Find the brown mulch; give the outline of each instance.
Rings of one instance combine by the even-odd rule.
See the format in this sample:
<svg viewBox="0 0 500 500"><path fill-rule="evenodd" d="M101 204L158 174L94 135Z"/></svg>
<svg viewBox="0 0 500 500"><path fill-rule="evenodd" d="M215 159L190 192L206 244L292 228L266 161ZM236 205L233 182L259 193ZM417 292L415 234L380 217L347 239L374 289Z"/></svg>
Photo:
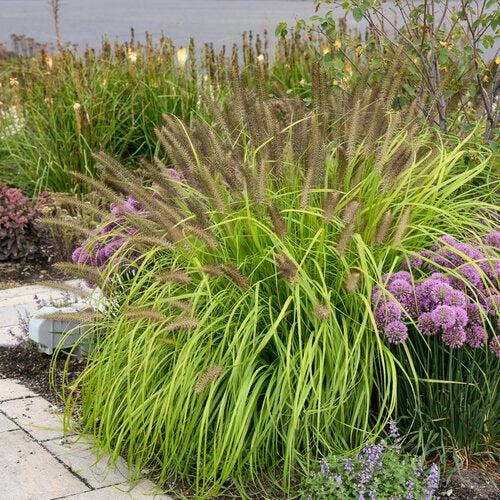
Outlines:
<svg viewBox="0 0 500 500"><path fill-rule="evenodd" d="M482 471L475 468L463 469L458 473L453 474L446 485L442 484L438 490L437 494L439 499L468 500L500 500L500 483Z"/></svg>
<svg viewBox="0 0 500 500"><path fill-rule="evenodd" d="M10 288L20 286L34 284L42 280L55 281L69 279L63 272L45 260L39 259L40 260L22 263L13 261L0 262L0 289Z"/></svg>
<svg viewBox="0 0 500 500"><path fill-rule="evenodd" d="M41 353L34 348L26 348L18 346L10 347L0 346L0 378L11 378L19 380L30 389L45 398L56 404L62 403L50 385L50 366L52 358L51 356ZM82 371L85 365L85 361L72 357L69 362L69 369L67 374L70 381L75 379ZM62 375L65 362L65 357L61 352L56 361L56 386L60 387L62 380Z"/></svg>

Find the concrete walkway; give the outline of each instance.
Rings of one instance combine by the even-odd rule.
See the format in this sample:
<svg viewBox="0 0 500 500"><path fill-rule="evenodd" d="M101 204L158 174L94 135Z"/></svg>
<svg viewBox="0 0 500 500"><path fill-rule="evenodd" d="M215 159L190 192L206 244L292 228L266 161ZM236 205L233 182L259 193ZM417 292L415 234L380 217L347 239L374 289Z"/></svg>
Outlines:
<svg viewBox="0 0 500 500"><path fill-rule="evenodd" d="M129 475L126 463L121 459L111 468L108 463L109 456L105 455L96 464L96 452L91 438L64 437L60 412L56 407L15 380L5 378L0 380L0 500L47 500L67 498L72 500L157 499L170 499L157 490L153 482L145 478L134 485L126 483ZM61 293L37 285L0 290L0 345L11 345L16 341L8 331L18 329L18 313L33 312L37 307L33 298L35 294L41 299L61 297Z"/></svg>

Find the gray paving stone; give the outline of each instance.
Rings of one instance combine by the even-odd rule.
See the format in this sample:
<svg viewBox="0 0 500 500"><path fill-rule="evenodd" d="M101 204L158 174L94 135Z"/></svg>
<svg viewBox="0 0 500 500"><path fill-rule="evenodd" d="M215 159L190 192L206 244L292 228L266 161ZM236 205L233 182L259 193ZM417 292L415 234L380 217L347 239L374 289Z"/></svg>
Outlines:
<svg viewBox="0 0 500 500"><path fill-rule="evenodd" d="M14 430L19 428L14 422L6 417L2 414L0 414L0 433L7 431ZM1 441L1 436L0 438L0 443Z"/></svg>
<svg viewBox="0 0 500 500"><path fill-rule="evenodd" d="M70 496L66 498L73 500L108 500L143 499L166 500L172 500L172 498L164 494L158 492L158 488L150 480L143 480L134 485L122 484L101 489L97 489L84 493Z"/></svg>
<svg viewBox="0 0 500 500"><path fill-rule="evenodd" d="M68 466L71 470L84 479L94 488L116 485L128 480L128 469L123 459L119 458L115 466L109 467L109 455L106 453L100 461L96 463L97 452L93 446L93 440L89 437L83 437L77 440L75 438L67 440L52 440L44 443L47 449L60 460Z"/></svg>
<svg viewBox="0 0 500 500"><path fill-rule="evenodd" d="M0 402L16 398L22 398L30 396L36 396L36 394L21 384L17 381L12 379L0 379Z"/></svg>
<svg viewBox="0 0 500 500"><path fill-rule="evenodd" d="M0 500L46 500L78 494L90 490L87 486L77 478L53 457L40 445L26 435L22 430L17 431L5 432L1 434L0 461Z"/></svg>
<svg viewBox="0 0 500 500"><path fill-rule="evenodd" d="M61 415L48 401L41 397L32 398L13 400L0 403L0 409L11 419L18 425L36 439L40 441L64 437Z"/></svg>
<svg viewBox="0 0 500 500"><path fill-rule="evenodd" d="M11 329L14 334L16 334L20 332L19 326L18 328L17 324L16 326L7 327L0 327L0 346L13 346L17 343L15 338L10 332Z"/></svg>

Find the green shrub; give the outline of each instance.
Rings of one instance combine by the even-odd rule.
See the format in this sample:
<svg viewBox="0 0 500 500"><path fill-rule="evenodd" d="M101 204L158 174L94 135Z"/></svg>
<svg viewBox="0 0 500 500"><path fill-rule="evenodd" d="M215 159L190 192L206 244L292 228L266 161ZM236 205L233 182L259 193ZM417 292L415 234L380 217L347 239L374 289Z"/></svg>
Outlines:
<svg viewBox="0 0 500 500"><path fill-rule="evenodd" d="M190 481L198 498L220 494L230 476L233 485L242 493L262 476L278 478L282 489L289 492L295 472L310 469L319 456L350 452L382 431L396 404L399 359L376 331L369 298L382 273L394 269L405 251L419 251L444 231L459 236L477 230L476 211L492 209L469 185L488 165L488 156L477 150L478 161L472 168L464 169L465 141L450 151L412 123L412 117L389 112L385 101L390 85L344 102L330 102L320 85L312 112L295 99L262 100L235 81L233 94L223 111L208 101L215 125L199 120L189 128L171 115L157 135L176 171L176 176L160 160L144 165L150 180L141 179L109 157L98 155L98 166L109 185L87 178L91 186L120 208L121 222L109 234L126 240L104 270L85 265L66 266L102 287L108 299L104 314L97 314L98 341L83 374L65 393L68 415L81 406L81 424L115 460L122 453L138 473L146 466L156 468L161 485L177 479ZM128 211L122 193L134 199L142 209ZM94 245L107 237L99 233Z"/></svg>

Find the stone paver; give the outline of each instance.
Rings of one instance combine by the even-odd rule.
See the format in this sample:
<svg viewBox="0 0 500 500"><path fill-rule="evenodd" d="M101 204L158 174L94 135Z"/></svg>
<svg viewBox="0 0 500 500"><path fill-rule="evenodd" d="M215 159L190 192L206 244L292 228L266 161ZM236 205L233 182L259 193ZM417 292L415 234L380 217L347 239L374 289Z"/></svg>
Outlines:
<svg viewBox="0 0 500 500"><path fill-rule="evenodd" d="M5 432L1 434L0 459L0 500L46 500L82 493L91 489L76 477L37 442L26 435L22 430L17 431Z"/></svg>
<svg viewBox="0 0 500 500"><path fill-rule="evenodd" d="M49 451L70 468L74 472L87 481L93 488L97 488L115 485L122 483L127 480L127 467L124 461L120 458L117 462L116 466L109 467L109 455L106 453L99 462L96 463L96 452L93 448L93 441L89 438L84 437L77 440L73 438L66 440L57 439L46 442L44 445Z"/></svg>
<svg viewBox="0 0 500 500"><path fill-rule="evenodd" d="M121 459L111 468L108 463L109 456L105 455L101 461L97 461L91 438L83 438L75 442L64 439L61 417L53 405L15 380L9 379L0 379L0 500L52 500L66 498L76 500L167 499L172 498L162 493L151 480L143 479L133 486L126 482L129 475L125 462ZM19 332L18 312L35 311L37 307L32 296L37 295L40 299L57 298L62 295L56 290L35 285L11 289L0 290L0 345L12 345L17 342L8 330ZM79 286L79 281L72 281L68 284ZM96 295L91 299L93 304L99 299Z"/></svg>
<svg viewBox="0 0 500 500"><path fill-rule="evenodd" d="M143 480L133 485L124 484L93 490L88 492L67 497L68 499L75 500L109 500L141 499L162 500L173 500L168 496L158 492L158 490L152 482L148 480Z"/></svg>
<svg viewBox="0 0 500 500"><path fill-rule="evenodd" d="M15 337L12 335L10 331L12 331L15 335L19 333L20 331L19 327L17 326L13 326L9 327L7 326L5 327L0 327L0 345L7 346L12 346L17 344Z"/></svg>
<svg viewBox="0 0 500 500"><path fill-rule="evenodd" d="M2 414L0 412L0 433L7 431L14 430L19 428L14 422L6 417ZM0 443L1 441L1 436L0 438Z"/></svg>
<svg viewBox="0 0 500 500"><path fill-rule="evenodd" d="M9 379L0 379L0 402L16 398L23 398L31 396L36 396L36 394L15 380Z"/></svg>
<svg viewBox="0 0 500 500"><path fill-rule="evenodd" d="M60 438L64 436L61 417L58 411L47 401L41 397L30 398L13 400L0 403L0 410L8 417L23 429L39 441Z"/></svg>

